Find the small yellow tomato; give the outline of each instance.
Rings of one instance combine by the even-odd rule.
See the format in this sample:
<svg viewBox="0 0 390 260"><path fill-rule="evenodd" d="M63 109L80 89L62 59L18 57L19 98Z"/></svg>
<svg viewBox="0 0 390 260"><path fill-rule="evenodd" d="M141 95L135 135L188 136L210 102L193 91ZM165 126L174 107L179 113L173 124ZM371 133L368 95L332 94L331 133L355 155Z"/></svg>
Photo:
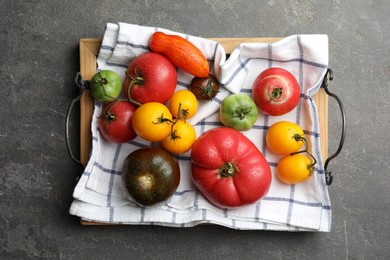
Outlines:
<svg viewBox="0 0 390 260"><path fill-rule="evenodd" d="M193 126L188 122L183 119L178 119L180 120L175 121L174 125L173 125L171 133L165 138L161 142L162 146L168 151L174 154L181 154L186 152L190 150L193 144L196 139L196 132Z"/></svg>
<svg viewBox="0 0 390 260"><path fill-rule="evenodd" d="M289 184L294 184L305 181L313 173L314 167L308 157L304 155L300 154L296 154L290 155L284 157L278 162L277 167L277 175L278 179L284 183Z"/></svg>
<svg viewBox="0 0 390 260"><path fill-rule="evenodd" d="M172 122L172 115L169 110L166 106L160 103L156 102L151 102L143 104L137 108L133 115L132 120L132 124L133 128L137 135L144 139L148 141L155 142L161 141L163 139L168 136L171 130Z"/></svg>
<svg viewBox="0 0 390 260"><path fill-rule="evenodd" d="M273 152L277 154L287 155L296 152L301 148L304 143L303 139L304 137L304 133L301 127L294 123L286 121L279 121L271 126L268 130L266 136L266 142L269 149Z"/></svg>
<svg viewBox="0 0 390 260"><path fill-rule="evenodd" d="M196 97L191 91L187 90L178 90L172 96L169 104L169 108L174 118L181 118L188 119L194 116L197 111L198 106L198 102Z"/></svg>

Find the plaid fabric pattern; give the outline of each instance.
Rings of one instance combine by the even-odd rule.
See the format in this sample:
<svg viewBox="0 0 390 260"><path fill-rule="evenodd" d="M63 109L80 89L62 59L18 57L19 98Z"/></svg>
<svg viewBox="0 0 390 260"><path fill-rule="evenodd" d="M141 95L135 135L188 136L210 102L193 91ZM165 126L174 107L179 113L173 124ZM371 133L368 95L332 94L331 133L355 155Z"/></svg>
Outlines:
<svg viewBox="0 0 390 260"><path fill-rule="evenodd" d="M74 200L70 209L70 214L76 215L86 220L120 224L135 224L189 227L203 223L211 223L237 229L304 231L330 231L331 223L331 206L325 179L320 147L320 137L317 108L311 97L319 88L328 65L328 39L326 35L292 35L272 44L247 43L241 44L226 61L225 51L220 44L206 39L182 34L164 29L122 23L116 24L109 23L106 28L98 60L98 69L108 69L113 70L123 77L128 64L136 56L149 51L148 44L151 35L156 31L164 31L168 33L181 35L192 42L204 52L210 64L211 72L218 77L223 86L217 96L211 102L200 102L197 114L190 121L195 127L198 136L210 129L222 126L219 117L219 106L223 99L231 93L243 93L251 95L251 86L256 76L265 69L271 67L283 67L295 75L302 89L300 102L296 109L285 115L278 117L273 117L260 114L253 128L243 133L254 143L265 156L271 167L273 178L270 190L266 197L254 204L236 209L223 209L213 206L198 192L191 179L190 165L191 163L190 152L177 156L181 170L181 182L175 194L167 201L151 207L141 207L134 202L125 189L121 173L124 158L131 152L142 147L159 145L137 138L125 144L115 144L107 142L98 134L97 118L102 108L101 103L95 103L92 125L91 125L93 148L88 164L74 191ZM267 149L265 141L265 134L270 125L281 120L287 120L297 123L303 128L313 153L318 161L314 175L306 182L294 185L285 185L277 180L275 169L280 156L274 154ZM187 89L192 76L178 69L178 80L177 89Z"/></svg>

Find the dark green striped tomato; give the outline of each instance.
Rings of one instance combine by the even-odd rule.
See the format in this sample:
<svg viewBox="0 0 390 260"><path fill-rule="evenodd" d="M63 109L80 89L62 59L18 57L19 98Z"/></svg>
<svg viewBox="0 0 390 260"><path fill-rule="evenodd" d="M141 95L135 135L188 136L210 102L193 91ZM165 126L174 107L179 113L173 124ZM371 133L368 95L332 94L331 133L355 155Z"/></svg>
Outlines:
<svg viewBox="0 0 390 260"><path fill-rule="evenodd" d="M145 148L141 148L129 154L125 160L121 175L124 175L125 185L129 193L136 202L142 205L147 206L153 205L157 203L162 202L170 198L176 190L180 181L180 168L176 159L168 152L162 148L152 147Z"/></svg>

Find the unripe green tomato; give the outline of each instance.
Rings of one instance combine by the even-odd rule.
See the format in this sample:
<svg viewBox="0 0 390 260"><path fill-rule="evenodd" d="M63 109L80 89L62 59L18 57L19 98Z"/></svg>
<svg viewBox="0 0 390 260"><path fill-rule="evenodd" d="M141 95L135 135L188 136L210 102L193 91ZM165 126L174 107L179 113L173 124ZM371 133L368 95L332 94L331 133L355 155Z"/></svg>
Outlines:
<svg viewBox="0 0 390 260"><path fill-rule="evenodd" d="M238 94L233 94L225 98L222 102L220 109L220 118L223 124L228 127L232 128L239 131L245 131L251 129L256 121L258 117L258 112L255 102L246 94L240 93Z"/></svg>
<svg viewBox="0 0 390 260"><path fill-rule="evenodd" d="M92 78L90 82L91 83L90 90L92 96L95 100L108 103L118 98L122 90L122 80L116 72L108 70L101 70L96 73Z"/></svg>

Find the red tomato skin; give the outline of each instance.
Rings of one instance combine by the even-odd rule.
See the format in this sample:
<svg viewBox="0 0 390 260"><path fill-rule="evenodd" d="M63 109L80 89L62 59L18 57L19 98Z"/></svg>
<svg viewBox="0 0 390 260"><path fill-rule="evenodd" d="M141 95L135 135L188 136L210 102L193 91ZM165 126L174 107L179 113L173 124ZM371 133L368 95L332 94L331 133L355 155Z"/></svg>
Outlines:
<svg viewBox="0 0 390 260"><path fill-rule="evenodd" d="M261 111L265 114L275 116L279 116L287 113L294 109L298 105L300 98L300 87L298 82L292 73L286 70L281 68L274 67L265 70L257 76L253 84L252 91L253 98L256 104ZM272 99L272 91L278 88L282 89L282 94L280 98Z"/></svg>
<svg viewBox="0 0 390 260"><path fill-rule="evenodd" d="M234 208L253 203L266 196L270 187L272 178L271 170L264 156L250 140L241 133L236 130L225 127L210 130L201 135L194 143L191 150L192 164L191 168L192 178L195 184L201 192L210 202L219 207L224 208ZM221 177L220 170L227 163L234 164L237 170L233 176L225 177Z"/></svg>
<svg viewBox="0 0 390 260"><path fill-rule="evenodd" d="M166 103L173 94L176 88L177 80L177 72L174 64L161 54L150 52L148 52L136 57L129 63L123 86L124 96L129 99L129 88L131 84L130 93L131 99L141 104L149 102L153 102ZM144 81L137 81L137 78Z"/></svg>
<svg viewBox="0 0 390 260"><path fill-rule="evenodd" d="M118 143L124 143L133 140L136 136L132 126L132 116L137 107L127 101L113 101L102 108L98 121L98 127L100 132L105 139L111 142ZM115 119L110 119L109 115L113 115Z"/></svg>

